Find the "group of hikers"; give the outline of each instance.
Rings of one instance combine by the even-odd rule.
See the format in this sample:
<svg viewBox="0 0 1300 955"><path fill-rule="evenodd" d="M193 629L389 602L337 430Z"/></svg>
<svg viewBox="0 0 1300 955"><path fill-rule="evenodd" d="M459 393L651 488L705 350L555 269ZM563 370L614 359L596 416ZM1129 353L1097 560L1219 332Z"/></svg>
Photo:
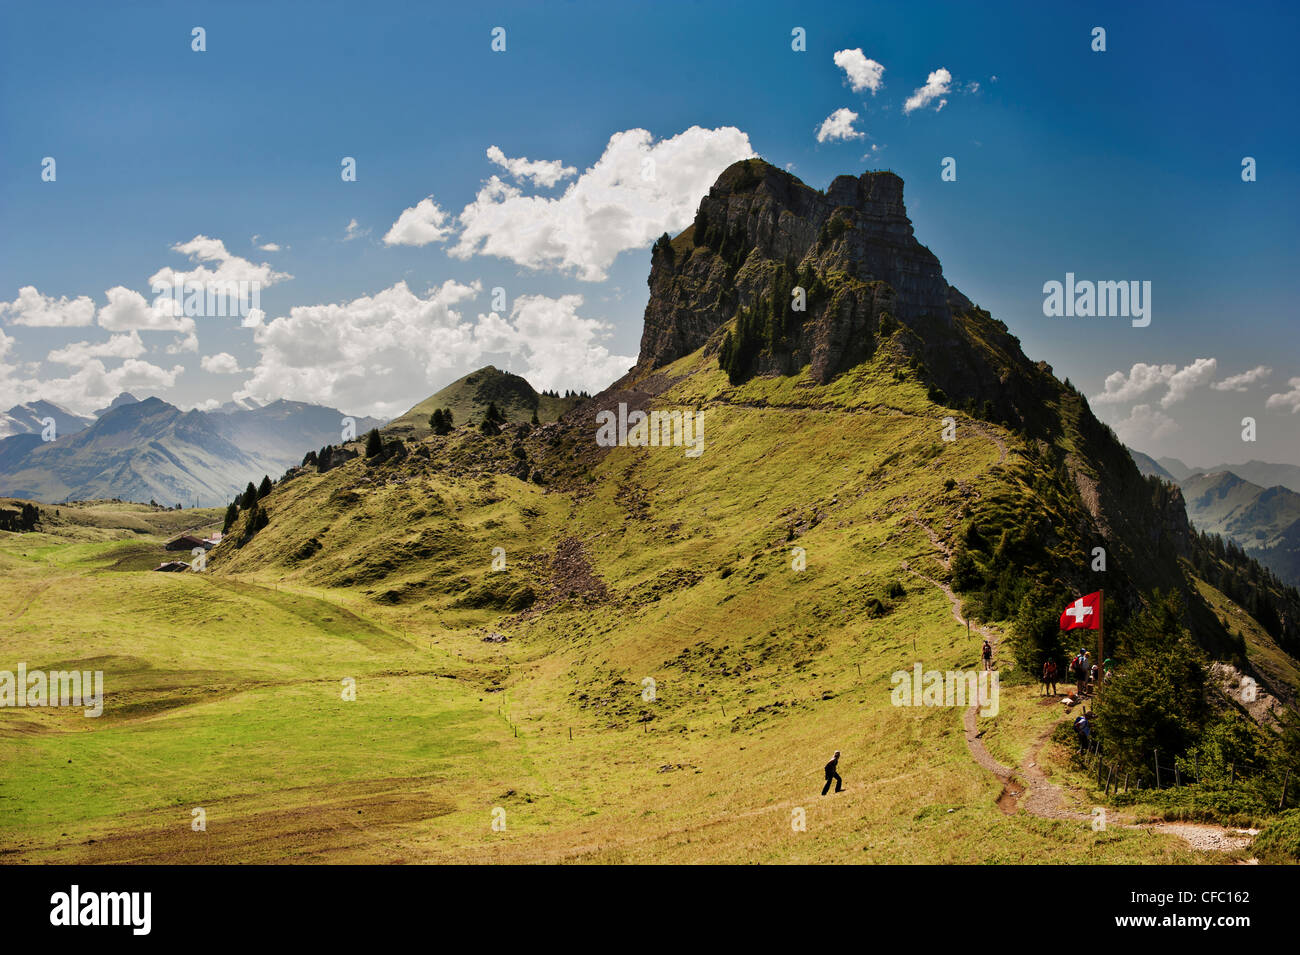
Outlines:
<svg viewBox="0 0 1300 955"><path fill-rule="evenodd" d="M1069 662L1067 670L1069 681L1076 685L1076 696L1081 697L1091 692L1102 682L1113 677L1113 660L1108 658L1100 665L1095 663L1090 652L1082 649ZM1049 658L1043 664L1040 680L1043 686L1044 695L1058 695L1057 684L1063 682L1061 670L1054 658Z"/></svg>
<svg viewBox="0 0 1300 955"><path fill-rule="evenodd" d="M1099 665L1095 663L1091 653L1083 648L1070 660L1066 671L1070 680L1076 684L1076 690L1072 697L1076 701L1082 701L1086 696L1090 696L1099 685L1113 677L1114 661L1109 657ZM1078 744L1078 752L1083 753L1089 749L1094 737L1094 717L1085 704L1080 714L1073 720L1073 728ZM1057 684L1062 676L1055 659L1050 658L1043 663L1041 678L1045 695L1058 695Z"/></svg>

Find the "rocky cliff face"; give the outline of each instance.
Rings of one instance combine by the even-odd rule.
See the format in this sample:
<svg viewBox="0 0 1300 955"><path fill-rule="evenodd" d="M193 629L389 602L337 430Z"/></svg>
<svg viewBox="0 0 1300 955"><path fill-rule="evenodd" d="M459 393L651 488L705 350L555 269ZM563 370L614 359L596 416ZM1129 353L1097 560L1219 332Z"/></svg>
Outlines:
<svg viewBox="0 0 1300 955"><path fill-rule="evenodd" d="M936 257L917 241L903 205L903 180L889 171L837 178L825 194L809 187L791 175L758 159L737 163L725 171L701 203L692 227L672 242L661 241L655 248L650 278L651 298L646 313L640 356L641 366L659 366L697 350L741 308L751 308L769 294L775 274L782 265L793 278L822 279L824 295L815 295L783 350L799 364L813 362L815 375L823 381L861 359L885 314L907 323L940 328L951 324L950 291Z"/></svg>
<svg viewBox="0 0 1300 955"><path fill-rule="evenodd" d="M1044 391L1044 371L1025 359L1014 336L945 281L939 260L916 239L903 200L903 180L889 171L837 177L824 194L760 159L741 161L726 169L700 204L694 223L676 238L662 237L654 248L638 370L641 375L705 346L718 350L733 379L758 374L793 374L807 365L814 380L822 384L885 347L922 364L928 381L955 402L987 410L997 418L1041 433L1040 405L1051 396ZM800 287L806 294L806 310L795 311L791 295ZM736 318L729 343L723 327Z"/></svg>

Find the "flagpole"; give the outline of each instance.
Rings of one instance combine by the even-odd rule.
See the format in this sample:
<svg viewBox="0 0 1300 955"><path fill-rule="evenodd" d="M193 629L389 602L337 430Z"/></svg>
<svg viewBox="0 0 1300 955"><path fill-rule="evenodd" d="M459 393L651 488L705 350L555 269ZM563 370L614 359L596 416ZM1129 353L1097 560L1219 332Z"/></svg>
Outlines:
<svg viewBox="0 0 1300 955"><path fill-rule="evenodd" d="M1104 662L1105 658L1104 651L1104 590L1099 590L1098 613L1098 646L1099 654L1097 663L1098 669L1097 689L1099 690L1101 685L1104 680L1105 672Z"/></svg>

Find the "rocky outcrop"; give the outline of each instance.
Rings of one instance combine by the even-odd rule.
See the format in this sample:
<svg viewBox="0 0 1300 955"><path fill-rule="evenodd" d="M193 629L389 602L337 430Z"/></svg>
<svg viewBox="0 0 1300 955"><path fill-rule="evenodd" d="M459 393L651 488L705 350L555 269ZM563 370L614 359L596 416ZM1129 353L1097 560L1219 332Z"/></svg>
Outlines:
<svg viewBox="0 0 1300 955"><path fill-rule="evenodd" d="M741 161L726 169L700 203L694 223L674 239L664 235L653 247L650 285L636 378L706 346L716 351L734 380L756 374L792 374L807 366L814 380L823 384L886 346L920 372L946 399L1042 435L1051 428L1041 412L1059 384L1022 356L1017 339L945 280L938 259L916 239L904 204L902 179L889 171L837 177L824 193L759 159ZM798 287L805 291L806 309L796 312L791 296Z"/></svg>
<svg viewBox="0 0 1300 955"><path fill-rule="evenodd" d="M952 303L970 305L944 281L939 260L915 239L903 202L903 181L890 171L838 177L824 194L761 160L746 160L727 168L700 204L694 224L674 240L661 239L654 249L639 367L660 367L705 345L717 330L741 309L752 308L772 294L775 275L782 269L793 279L807 279L809 298L806 313L790 313L790 302L780 302L778 312L789 319L784 348L772 349L767 371L812 363L816 377L824 381L866 356L885 315L927 332L951 326Z"/></svg>

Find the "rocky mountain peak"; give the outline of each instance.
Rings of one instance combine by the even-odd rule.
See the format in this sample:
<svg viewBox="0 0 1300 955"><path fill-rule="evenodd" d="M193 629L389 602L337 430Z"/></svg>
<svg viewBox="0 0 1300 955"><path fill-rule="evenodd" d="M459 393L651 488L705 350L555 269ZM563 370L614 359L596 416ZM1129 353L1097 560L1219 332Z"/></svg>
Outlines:
<svg viewBox="0 0 1300 955"><path fill-rule="evenodd" d="M822 382L871 355L884 323L886 336L899 321L927 338L951 326L953 311L971 308L968 300L945 282L938 258L917 241L903 201L903 180L890 171L838 176L824 193L760 159L740 161L724 171L700 204L693 225L675 239L663 238L655 245L639 365L644 368L664 365L705 345L722 326L741 313L758 311L768 334L752 371L786 373L810 363L815 377ZM790 296L797 285L809 295L806 312L792 312Z"/></svg>

